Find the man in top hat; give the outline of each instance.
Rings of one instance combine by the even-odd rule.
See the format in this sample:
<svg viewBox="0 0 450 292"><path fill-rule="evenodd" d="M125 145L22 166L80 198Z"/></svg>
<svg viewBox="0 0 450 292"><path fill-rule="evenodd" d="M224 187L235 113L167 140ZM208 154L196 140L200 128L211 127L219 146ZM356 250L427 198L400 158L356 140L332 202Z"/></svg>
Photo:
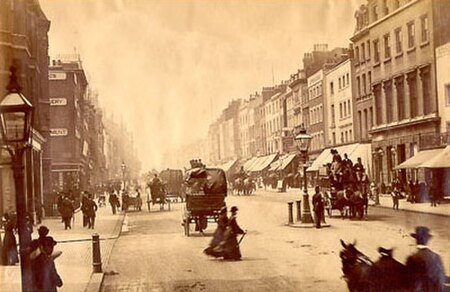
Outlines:
<svg viewBox="0 0 450 292"><path fill-rule="evenodd" d="M314 213L314 219L316 227L317 228L321 228L321 224L324 220L324 209L325 205L323 197L319 186L315 186L315 193L312 198L312 201Z"/></svg>
<svg viewBox="0 0 450 292"><path fill-rule="evenodd" d="M440 256L429 249L427 245L429 239L432 237L427 227L419 226L415 228L415 233L411 233L411 236L415 238L417 246L417 252L408 257L406 264L407 275L411 284L411 291L444 291L445 274Z"/></svg>

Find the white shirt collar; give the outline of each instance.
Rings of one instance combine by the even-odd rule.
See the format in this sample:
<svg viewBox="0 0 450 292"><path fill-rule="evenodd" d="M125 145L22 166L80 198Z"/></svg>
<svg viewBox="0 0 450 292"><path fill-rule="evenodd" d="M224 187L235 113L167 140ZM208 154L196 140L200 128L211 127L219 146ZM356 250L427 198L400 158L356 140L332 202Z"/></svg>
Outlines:
<svg viewBox="0 0 450 292"><path fill-rule="evenodd" d="M428 246L419 244L417 246L418 249L428 249Z"/></svg>

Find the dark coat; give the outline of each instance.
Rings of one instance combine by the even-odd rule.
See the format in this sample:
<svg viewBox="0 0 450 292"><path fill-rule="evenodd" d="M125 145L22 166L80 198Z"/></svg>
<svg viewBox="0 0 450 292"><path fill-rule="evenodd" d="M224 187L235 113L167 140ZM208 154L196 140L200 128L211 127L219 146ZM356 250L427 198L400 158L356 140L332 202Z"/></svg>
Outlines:
<svg viewBox="0 0 450 292"><path fill-rule="evenodd" d="M237 240L237 235L239 234L243 234L244 232L239 226L237 223L236 218L233 214L229 219L227 229L225 233L225 242L223 246L223 253L224 259L240 259L241 255L239 247Z"/></svg>
<svg viewBox="0 0 450 292"><path fill-rule="evenodd" d="M321 193L317 193L315 194L314 194L312 199L313 207L314 212L323 212L324 210L324 202Z"/></svg>
<svg viewBox="0 0 450 292"><path fill-rule="evenodd" d="M57 291L57 287L61 287L63 284L61 279L56 270L55 264L53 259L48 256L44 253L40 254L33 262L32 270L33 274L33 280L34 286L36 290L34 291Z"/></svg>
<svg viewBox="0 0 450 292"><path fill-rule="evenodd" d="M17 248L17 242L14 233L14 222L10 221L6 224L5 231L3 241L2 256L2 260L4 264L9 265L14 265L19 262L19 258Z"/></svg>
<svg viewBox="0 0 450 292"><path fill-rule="evenodd" d="M62 218L71 218L74 211L74 208L72 203L68 198L64 198L61 203L60 213L61 213Z"/></svg>
<svg viewBox="0 0 450 292"><path fill-rule="evenodd" d="M421 248L414 254L408 257L406 264L406 268L409 280L412 286L412 291L421 291L425 292L430 291L443 291L444 288L445 278L444 270L440 256L427 248Z"/></svg>
<svg viewBox="0 0 450 292"><path fill-rule="evenodd" d="M90 199L88 199L85 201L84 208L84 213L85 213L87 217L94 217L96 216L96 212L98 209L98 207L94 200Z"/></svg>

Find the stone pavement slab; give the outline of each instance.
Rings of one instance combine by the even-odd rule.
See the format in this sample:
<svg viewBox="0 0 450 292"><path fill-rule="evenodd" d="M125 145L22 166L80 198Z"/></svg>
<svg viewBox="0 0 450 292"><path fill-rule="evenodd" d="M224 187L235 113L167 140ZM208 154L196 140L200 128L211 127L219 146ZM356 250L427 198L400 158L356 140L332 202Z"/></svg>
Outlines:
<svg viewBox="0 0 450 292"><path fill-rule="evenodd" d="M450 216L450 202L444 202L434 207L428 202L418 203L411 203L406 201L406 199L402 199L399 203L399 211L405 211L431 214L443 216ZM377 207L388 208L392 208L393 204L391 196L387 194L383 194L379 196L380 205L374 206Z"/></svg>
<svg viewBox="0 0 450 292"><path fill-rule="evenodd" d="M55 250L62 251L62 255L55 260L57 270L62 279L64 284L58 291L84 291L90 285L88 285L92 278L97 280L98 276L91 278L93 269L92 266L92 234L97 233L100 235L100 245L103 267L108 261L114 244L120 234L124 214L112 215L111 210L109 206L100 208L97 213L95 229L82 228L82 216L81 212L76 213L74 227L70 230L64 230L64 226L60 218L50 218L44 219L42 225L46 225L50 230L49 234L59 243L55 246ZM20 291L21 280L20 265L14 266L0 266L0 291ZM36 226L33 233L33 238L37 237L37 230L39 226ZM94 284L99 281L93 281Z"/></svg>

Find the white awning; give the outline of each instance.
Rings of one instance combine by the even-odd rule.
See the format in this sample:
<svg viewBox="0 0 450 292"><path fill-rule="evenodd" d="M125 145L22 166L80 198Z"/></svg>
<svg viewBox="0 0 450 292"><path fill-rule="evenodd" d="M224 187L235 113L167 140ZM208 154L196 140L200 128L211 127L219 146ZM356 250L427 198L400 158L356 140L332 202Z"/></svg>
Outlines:
<svg viewBox="0 0 450 292"><path fill-rule="evenodd" d="M244 171L250 171L252 167L257 161L259 157L252 157L252 158L244 163L243 167Z"/></svg>
<svg viewBox="0 0 450 292"><path fill-rule="evenodd" d="M265 156L259 158L257 163L255 165L254 164L250 170L251 171L255 172L264 170L266 168L276 159L277 155L278 154L273 154Z"/></svg>
<svg viewBox="0 0 450 292"><path fill-rule="evenodd" d="M417 154L403 162L395 167L395 169L405 169L426 167L431 168L450 167L450 151L448 150L449 146L444 149L435 149L419 151Z"/></svg>
<svg viewBox="0 0 450 292"><path fill-rule="evenodd" d="M314 171L318 171L320 167L332 162L332 158L331 149L337 150L341 157L346 153L349 159L354 163L356 163L358 157L360 157L363 165L364 165L366 170L370 170L371 162L372 164L371 149L371 144L369 143L361 144L363 143L355 143L353 144L346 145L335 147L331 147L324 150L322 152L314 161L312 165L306 170L309 172ZM370 176L370 173L367 174Z"/></svg>
<svg viewBox="0 0 450 292"><path fill-rule="evenodd" d="M269 171L283 170L291 163L294 158L295 158L296 154L287 154L285 155L284 155L277 160L271 163ZM281 164L281 169L280 167Z"/></svg>

